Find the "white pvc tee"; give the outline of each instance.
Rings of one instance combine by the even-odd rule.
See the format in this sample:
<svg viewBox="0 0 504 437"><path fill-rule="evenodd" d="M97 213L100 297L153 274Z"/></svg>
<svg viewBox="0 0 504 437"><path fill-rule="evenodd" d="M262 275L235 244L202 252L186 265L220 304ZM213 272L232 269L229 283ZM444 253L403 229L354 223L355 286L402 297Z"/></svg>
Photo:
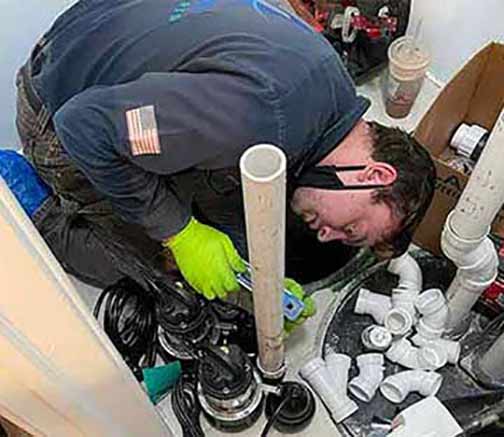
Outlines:
<svg viewBox="0 0 504 437"><path fill-rule="evenodd" d="M378 324L383 324L386 315L392 307L391 298L388 296L372 292L365 288L361 288L358 295L354 310L355 314L362 314L371 315Z"/></svg>
<svg viewBox="0 0 504 437"><path fill-rule="evenodd" d="M334 421L338 423L342 421L357 411L358 407L356 403L347 396L346 389L348 378L348 372L351 361L350 357L340 354L330 354L327 356L328 366L322 358L315 358L310 361L301 368L300 373L301 377L307 381L320 398L330 413Z"/></svg>
<svg viewBox="0 0 504 437"><path fill-rule="evenodd" d="M359 375L351 380L349 384L349 391L357 398L365 402L369 402L372 400L384 377L384 355L377 353L369 353L360 355L356 358L359 371Z"/></svg>

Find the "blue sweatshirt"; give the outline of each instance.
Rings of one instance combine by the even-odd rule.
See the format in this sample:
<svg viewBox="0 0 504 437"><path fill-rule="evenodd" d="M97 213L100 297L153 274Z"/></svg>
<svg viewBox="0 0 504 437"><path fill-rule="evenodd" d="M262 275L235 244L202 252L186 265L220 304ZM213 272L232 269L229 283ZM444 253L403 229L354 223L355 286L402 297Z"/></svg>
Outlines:
<svg viewBox="0 0 504 437"><path fill-rule="evenodd" d="M177 188L177 174L193 169L218 169L238 166L239 158L245 149L257 143L272 143L283 149L287 156L289 173L305 165L314 165L334 148L359 120L369 105L365 99L356 95L353 84L338 55L326 40L297 17L260 0L81 0L58 18L44 37L46 42L32 82L53 117L54 126L65 150L98 190L109 199L117 211L126 221L142 225L153 239L162 240L179 231L187 222L191 214L191 190Z"/></svg>

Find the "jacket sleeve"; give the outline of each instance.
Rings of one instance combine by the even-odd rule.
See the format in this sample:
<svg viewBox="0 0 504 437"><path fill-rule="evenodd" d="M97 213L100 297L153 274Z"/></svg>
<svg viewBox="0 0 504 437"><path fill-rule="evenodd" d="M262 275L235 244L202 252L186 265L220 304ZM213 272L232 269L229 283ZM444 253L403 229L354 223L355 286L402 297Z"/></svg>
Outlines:
<svg viewBox="0 0 504 437"><path fill-rule="evenodd" d="M153 239L161 241L176 233L185 226L191 214L192 190L177 184L177 174L193 168L203 167L212 161L227 155L232 158L230 164L237 165L240 154L246 147L259 141L279 141L279 127L273 100L269 94L244 76L219 73L150 73L142 76L136 81L114 86L95 86L73 97L58 110L53 118L57 134L67 152L96 188L110 200L118 213L128 222L140 224Z"/></svg>

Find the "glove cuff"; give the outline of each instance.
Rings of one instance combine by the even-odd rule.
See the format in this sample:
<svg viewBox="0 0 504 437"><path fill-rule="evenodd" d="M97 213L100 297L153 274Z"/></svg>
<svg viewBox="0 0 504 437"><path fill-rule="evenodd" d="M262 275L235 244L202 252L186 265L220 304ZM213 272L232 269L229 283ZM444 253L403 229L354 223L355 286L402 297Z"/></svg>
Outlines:
<svg viewBox="0 0 504 437"><path fill-rule="evenodd" d="M176 234L170 237L162 242L163 247L166 247L172 250L174 249L182 243L193 233L195 228L199 225L199 223L192 215L187 225L180 231Z"/></svg>

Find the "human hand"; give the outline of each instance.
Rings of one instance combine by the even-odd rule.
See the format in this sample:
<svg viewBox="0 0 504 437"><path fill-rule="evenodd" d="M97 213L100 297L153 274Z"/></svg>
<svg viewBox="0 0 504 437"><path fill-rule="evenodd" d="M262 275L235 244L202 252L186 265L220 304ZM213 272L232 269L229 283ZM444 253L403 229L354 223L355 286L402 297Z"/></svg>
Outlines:
<svg viewBox="0 0 504 437"><path fill-rule="evenodd" d="M290 278L284 278L284 287L304 303L305 307L301 315L294 321L284 320L284 330L287 337L292 332L299 326L303 324L309 317L313 316L316 312L316 308L315 303L310 296L305 296L305 294L302 286L294 280Z"/></svg>
<svg viewBox="0 0 504 437"><path fill-rule="evenodd" d="M227 298L227 293L239 290L239 285L235 276L235 272L244 272L246 267L228 236L220 231L198 222L195 218L191 218L189 224L180 232L167 240L164 245L169 247L182 274L187 281L197 292L202 294L207 299L211 300L217 297L223 299Z"/></svg>

